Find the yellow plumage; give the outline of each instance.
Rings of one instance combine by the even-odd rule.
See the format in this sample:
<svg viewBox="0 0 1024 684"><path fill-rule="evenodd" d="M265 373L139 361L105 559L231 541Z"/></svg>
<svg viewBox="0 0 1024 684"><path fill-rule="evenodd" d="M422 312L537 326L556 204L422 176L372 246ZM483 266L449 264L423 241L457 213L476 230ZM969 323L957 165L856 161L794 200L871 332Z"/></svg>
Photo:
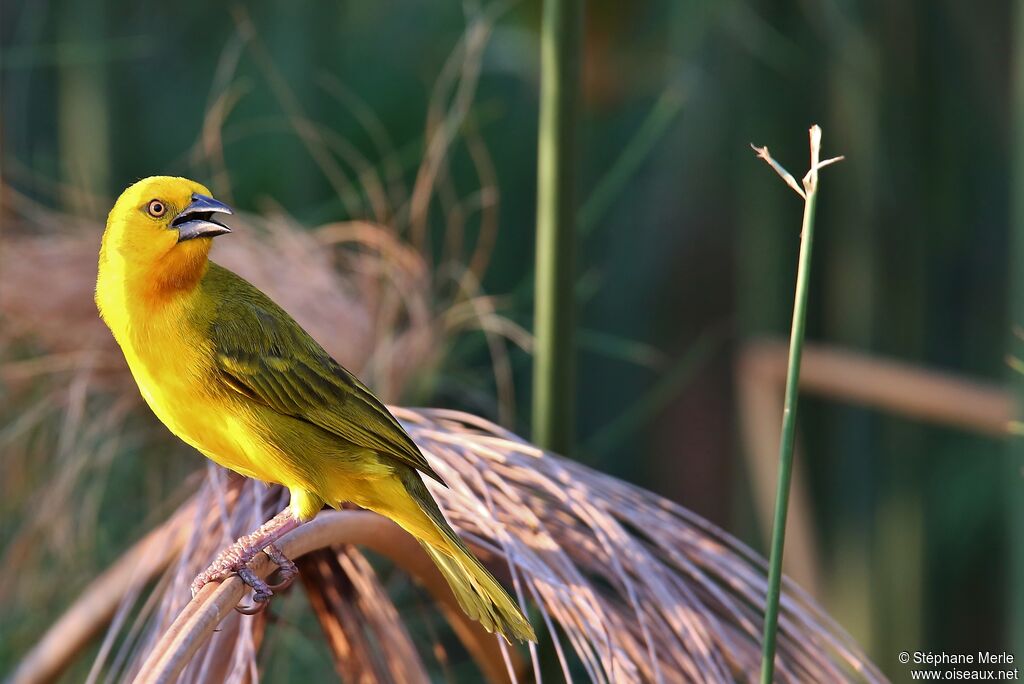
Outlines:
<svg viewBox="0 0 1024 684"><path fill-rule="evenodd" d="M389 517L417 537L445 575L464 610L490 630L520 639L536 640L532 629L510 597L464 546L440 512L421 479L420 472L441 481L397 421L363 384L335 362L291 317L247 281L207 260L212 236L230 231L213 220L216 214L229 211L201 185L183 178L153 177L127 188L110 212L100 254L95 302L121 348L146 402L173 433L222 466L261 481L283 484L291 493L290 511L298 522L312 519L325 504L335 507L347 500Z"/></svg>

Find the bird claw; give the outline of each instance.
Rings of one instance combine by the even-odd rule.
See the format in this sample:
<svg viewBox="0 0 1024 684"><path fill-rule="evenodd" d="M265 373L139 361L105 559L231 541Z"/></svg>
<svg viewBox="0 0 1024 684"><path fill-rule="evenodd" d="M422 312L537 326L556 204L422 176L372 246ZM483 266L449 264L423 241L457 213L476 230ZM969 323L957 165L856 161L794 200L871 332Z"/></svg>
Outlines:
<svg viewBox="0 0 1024 684"><path fill-rule="evenodd" d="M264 553L278 566L278 573L281 579L277 584L268 585L273 592L281 591L291 586L298 574L298 567L293 561L286 557L280 549L275 544L270 544L264 549Z"/></svg>
<svg viewBox="0 0 1024 684"><path fill-rule="evenodd" d="M238 574L244 583L253 589L252 602L248 607L240 604L235 607L235 610L244 615L255 615L265 610L273 593L271 587L246 565L238 569Z"/></svg>
<svg viewBox="0 0 1024 684"><path fill-rule="evenodd" d="M263 612L269 604L269 601L256 602L255 599L252 604L247 605L239 604L235 606L235 610L242 615L252 616L257 615Z"/></svg>
<svg viewBox="0 0 1024 684"><path fill-rule="evenodd" d="M257 575L248 564L261 550L236 543L222 552L211 565L193 580L191 587L193 598L208 583L221 581L236 573L244 583L253 589L252 604L235 606L237 611L246 615L254 615L263 611L276 591L282 591L291 585L298 573L298 567L279 550L275 545L271 544L262 549L273 562L278 565L281 582L271 585Z"/></svg>

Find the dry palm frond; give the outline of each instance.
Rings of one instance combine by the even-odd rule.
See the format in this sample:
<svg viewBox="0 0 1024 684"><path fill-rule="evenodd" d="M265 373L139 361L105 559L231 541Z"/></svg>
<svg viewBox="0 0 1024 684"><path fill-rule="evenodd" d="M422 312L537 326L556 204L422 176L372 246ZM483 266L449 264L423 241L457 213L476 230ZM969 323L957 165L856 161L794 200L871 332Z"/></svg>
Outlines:
<svg viewBox="0 0 1024 684"><path fill-rule="evenodd" d="M452 489L433 489L454 526L477 546L510 563L518 591L539 608L545 623L557 622L559 630L549 630L553 639L562 631L593 681L731 681L753 671L758 659L765 580L763 560L728 534L675 504L642 489L540 450L505 430L467 414L437 410L397 411ZM789 681L839 681L856 673L868 680L883 679L845 635L796 587L790 584L784 609L781 668Z"/></svg>
<svg viewBox="0 0 1024 684"><path fill-rule="evenodd" d="M564 675L600 682L659 681L736 681L757 670L765 588L764 561L734 538L681 507L644 490L540 450L495 425L467 414L440 410L395 409L449 487L432 489L454 526L499 576L504 575L538 626L544 624ZM167 645L165 633L188 603L188 582L229 539L252 528L286 503L280 490L226 477L211 465L207 481L189 504L190 518L179 514L178 523L192 532L149 598L127 588L104 644L121 646L103 649L93 671L112 682L144 671L156 643L158 661ZM417 652L406 625L409 615L395 607L373 567L357 549L345 545L311 556L303 566L305 587L346 681L426 681L431 665L430 653ZM885 681L850 638L794 585L785 587L780 624L778 675L780 681ZM275 625L232 613L189 663L183 681L256 681L259 639ZM510 653L507 662L511 678L530 678L516 653ZM376 515L363 513L359 524L373 547ZM474 654L495 682L494 653ZM399 567L410 563L402 552L395 555ZM534 653L534 679L541 676ZM138 615L131 625L124 616Z"/></svg>

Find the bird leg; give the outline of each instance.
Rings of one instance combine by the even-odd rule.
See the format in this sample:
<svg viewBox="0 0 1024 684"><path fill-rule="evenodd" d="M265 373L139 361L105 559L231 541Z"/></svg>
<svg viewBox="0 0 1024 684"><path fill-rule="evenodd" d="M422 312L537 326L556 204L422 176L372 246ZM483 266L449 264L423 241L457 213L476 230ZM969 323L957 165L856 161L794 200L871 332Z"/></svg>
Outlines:
<svg viewBox="0 0 1024 684"><path fill-rule="evenodd" d="M253 588L253 600L262 608L272 595L274 590L281 590L290 585L297 573L297 566L283 554L273 543L290 531L299 526L300 521L292 515L291 510L286 508L251 534L241 537L233 544L222 551L208 568L197 576L192 583L191 588L193 597L208 583L222 580L233 574L238 574L245 584ZM279 584L271 586L252 571L248 564L261 551L265 552L278 567L283 580ZM248 609L242 612L253 612Z"/></svg>

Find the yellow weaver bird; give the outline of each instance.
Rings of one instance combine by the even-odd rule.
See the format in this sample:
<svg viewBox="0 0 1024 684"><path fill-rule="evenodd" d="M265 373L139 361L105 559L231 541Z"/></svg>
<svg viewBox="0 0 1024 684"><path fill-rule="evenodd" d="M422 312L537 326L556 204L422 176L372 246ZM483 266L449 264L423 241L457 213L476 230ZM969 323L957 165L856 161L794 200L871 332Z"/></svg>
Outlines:
<svg viewBox="0 0 1024 684"><path fill-rule="evenodd" d="M291 494L289 507L223 552L192 584L193 591L237 572L253 590L253 600L264 606L273 590L247 567L259 552L266 551L287 578L294 577L296 567L273 544L287 532L314 518L325 504L335 508L347 501L389 517L415 537L443 573L464 611L490 631L521 640L537 641L532 627L503 588L475 558L447 522L421 478L421 473L443 483L397 420L360 381L331 358L284 310L246 280L207 259L213 237L232 232L217 219L233 212L200 184L184 178L150 177L125 189L109 214L101 248L95 297L99 312L119 344L144 399L162 422L177 436L220 465L252 478L285 486Z"/></svg>

